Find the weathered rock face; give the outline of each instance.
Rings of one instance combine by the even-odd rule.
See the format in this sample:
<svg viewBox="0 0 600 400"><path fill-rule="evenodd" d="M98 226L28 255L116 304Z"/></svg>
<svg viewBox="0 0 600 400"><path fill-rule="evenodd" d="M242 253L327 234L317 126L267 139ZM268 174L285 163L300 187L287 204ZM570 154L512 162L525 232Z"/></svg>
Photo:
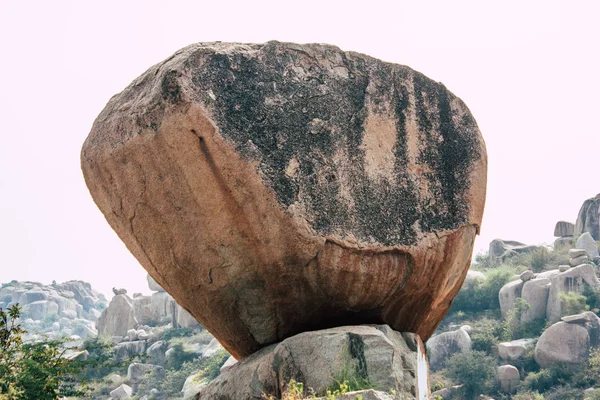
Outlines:
<svg viewBox="0 0 600 400"><path fill-rule="evenodd" d="M565 292L570 292L583 293L586 287L590 287L594 288L600 285L600 280L596 277L593 266L589 264L583 264L567 270L556 275L551 278L551 285L549 290L546 314L547 319L551 321L556 320L563 314L563 309L564 305L560 297L560 293Z"/></svg>
<svg viewBox="0 0 600 400"><path fill-rule="evenodd" d="M586 232L590 233L594 240L600 240L600 218L599 214L600 198L600 193L593 198L588 199L584 202L579 212L574 231L577 234L581 234Z"/></svg>
<svg viewBox="0 0 600 400"><path fill-rule="evenodd" d="M524 283L521 294L521 298L526 301L529 306L521 315L521 322L531 322L535 320L545 318L546 316L549 292L550 292L551 282L549 278L535 278ZM513 301L513 307L514 305L514 299Z"/></svg>
<svg viewBox="0 0 600 400"><path fill-rule="evenodd" d="M265 394L275 395L278 399L291 378L304 383L305 389L312 388L317 395L324 395L327 389L344 375L350 380L369 381L377 388L395 389L397 397L424 400L428 398L428 368L423 344L416 334L396 332L384 325L376 326L349 326L302 333L259 351L232 366L204 388L196 398L205 399L235 400L240 399L262 399Z"/></svg>
<svg viewBox="0 0 600 400"><path fill-rule="evenodd" d="M415 332L427 340L443 317L463 281L469 265L474 237L480 226L485 196L487 159L483 140L467 107L446 88L407 67L386 63L358 53L344 52L333 46L269 42L261 45L215 43L191 45L146 72L121 93L113 97L95 122L82 151L82 167L89 190L106 219L151 276L237 357L245 357L260 348L306 330L339 325L386 322L399 331Z"/></svg>
<svg viewBox="0 0 600 400"><path fill-rule="evenodd" d="M522 297L522 291L525 283L520 279L516 280L508 283L501 288L499 292L499 300L502 317L505 318L507 314L514 306L516 299Z"/></svg>

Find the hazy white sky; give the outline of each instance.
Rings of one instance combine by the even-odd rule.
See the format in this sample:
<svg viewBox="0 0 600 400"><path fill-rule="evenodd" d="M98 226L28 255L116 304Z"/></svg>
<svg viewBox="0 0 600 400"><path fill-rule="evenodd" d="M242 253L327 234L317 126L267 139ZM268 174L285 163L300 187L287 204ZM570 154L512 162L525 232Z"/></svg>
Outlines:
<svg viewBox="0 0 600 400"><path fill-rule="evenodd" d="M600 84L600 1L328 1L130 1L4 1L0 9L0 127L0 283L14 279L42 281L82 279L109 295L111 286L125 287L131 292L147 292L145 272L106 223L89 195L79 167L79 152L94 120L109 99L149 67L189 44L202 41L264 42L270 40L327 43L412 67L443 83L469 105L487 142L489 162L488 197L481 235L476 244L476 252L487 249L489 241L497 237L532 243L552 242L554 222L563 218L574 222L583 200L599 193L598 171Z"/></svg>

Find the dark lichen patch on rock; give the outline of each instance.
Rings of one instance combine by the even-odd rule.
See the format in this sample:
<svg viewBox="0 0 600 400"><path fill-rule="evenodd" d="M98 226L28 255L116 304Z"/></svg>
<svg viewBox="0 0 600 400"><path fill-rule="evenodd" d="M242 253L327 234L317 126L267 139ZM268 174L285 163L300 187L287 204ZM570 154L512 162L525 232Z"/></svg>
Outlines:
<svg viewBox="0 0 600 400"><path fill-rule="evenodd" d="M464 198L469 186L470 166L478 157L472 123L455 125L451 103L453 97L443 86L406 67L385 63L365 56L343 52L333 47L312 51L310 46L299 50L288 44L272 42L248 50L244 47L226 54L205 52L202 67L194 69L192 79L196 95L212 113L220 132L244 157L258 161L261 174L266 178L283 207L300 203L313 228L321 235L342 236L351 233L364 242L376 242L385 245L410 245L416 243L415 221L422 232L455 228L466 222L468 206ZM391 179L373 179L365 169L366 157L364 142L366 118L373 114L385 116L395 122L397 131L393 153L395 161ZM411 112L417 115L420 146L417 162L425 164L427 173L416 177L408 168L406 119ZM426 197L418 191L425 179L430 192ZM297 163L297 168L290 173L290 163ZM414 101L410 99L409 84L414 92Z"/></svg>

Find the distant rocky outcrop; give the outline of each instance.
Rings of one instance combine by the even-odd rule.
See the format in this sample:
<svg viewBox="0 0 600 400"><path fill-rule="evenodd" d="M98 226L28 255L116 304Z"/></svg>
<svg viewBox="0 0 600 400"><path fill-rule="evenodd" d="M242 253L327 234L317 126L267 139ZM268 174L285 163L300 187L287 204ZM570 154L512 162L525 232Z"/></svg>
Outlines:
<svg viewBox="0 0 600 400"><path fill-rule="evenodd" d="M68 337L76 338L75 340L97 335L95 323L98 318L107 305L106 297L93 289L90 284L82 281L70 281L58 284L45 285L41 283L27 281L23 282L13 281L3 284L0 288L0 308L8 308L17 303L22 309L21 324L28 332L24 340L38 340L42 338L42 334L49 338Z"/></svg>
<svg viewBox="0 0 600 400"><path fill-rule="evenodd" d="M575 234L582 234L586 232L590 233L590 234L594 240L600 240L600 218L599 214L600 198L600 193L594 197L586 200L585 200L579 212L574 230Z"/></svg>
<svg viewBox="0 0 600 400"><path fill-rule="evenodd" d="M241 357L303 331L348 324L386 323L399 331L413 331L427 340L445 315L466 274L485 201L487 157L484 143L474 120L464 103L440 84L411 69L326 45L270 42L262 44L201 43L184 48L143 74L121 93L113 97L96 120L81 152L83 174L94 199L110 224L151 276L236 356Z"/></svg>
<svg viewBox="0 0 600 400"><path fill-rule="evenodd" d="M242 360L223 372L219 377L202 388L196 399L218 399L222 400L253 399L265 399L264 394L273 395L279 398L291 379L304 383L304 389L311 388L317 395L323 395L336 381L340 382L344 379L366 382L383 390L394 390L398 398L427 399L429 393L427 363L423 344L415 334L396 332L384 325L376 326L349 326L302 333L265 348Z"/></svg>
<svg viewBox="0 0 600 400"><path fill-rule="evenodd" d="M539 249L541 246L527 245L517 241L509 240L495 239L490 242L488 255L490 264L494 266L499 264L516 255L531 253Z"/></svg>
<svg viewBox="0 0 600 400"><path fill-rule="evenodd" d="M529 322L544 318L550 321L557 321L564 312L564 303L561 299L561 293L575 292L581 294L585 291L586 287L595 288L600 286L600 281L596 276L594 266L587 264L582 264L575 267L562 266L558 269L551 270L536 274L534 278L526 281L520 279L512 281L502 287L499 293L499 299L502 316L506 317L508 311L514 308L516 299L521 298L527 302L528 307L521 315L521 322Z"/></svg>

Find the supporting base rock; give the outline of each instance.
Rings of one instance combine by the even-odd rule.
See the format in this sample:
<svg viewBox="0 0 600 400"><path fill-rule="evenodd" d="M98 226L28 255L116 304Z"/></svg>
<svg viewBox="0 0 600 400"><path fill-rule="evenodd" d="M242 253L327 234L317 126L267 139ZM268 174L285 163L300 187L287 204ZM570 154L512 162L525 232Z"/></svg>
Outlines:
<svg viewBox="0 0 600 400"><path fill-rule="evenodd" d="M387 392L393 389L400 398L428 399L428 367L423 343L416 334L396 332L386 325L363 326L348 326L302 333L263 349L237 363L213 381L197 395L196 399L264 399L263 395L270 395L280 398L291 379L303 383L306 394L310 389L318 396L324 395L328 389L347 381L352 384Z"/></svg>

